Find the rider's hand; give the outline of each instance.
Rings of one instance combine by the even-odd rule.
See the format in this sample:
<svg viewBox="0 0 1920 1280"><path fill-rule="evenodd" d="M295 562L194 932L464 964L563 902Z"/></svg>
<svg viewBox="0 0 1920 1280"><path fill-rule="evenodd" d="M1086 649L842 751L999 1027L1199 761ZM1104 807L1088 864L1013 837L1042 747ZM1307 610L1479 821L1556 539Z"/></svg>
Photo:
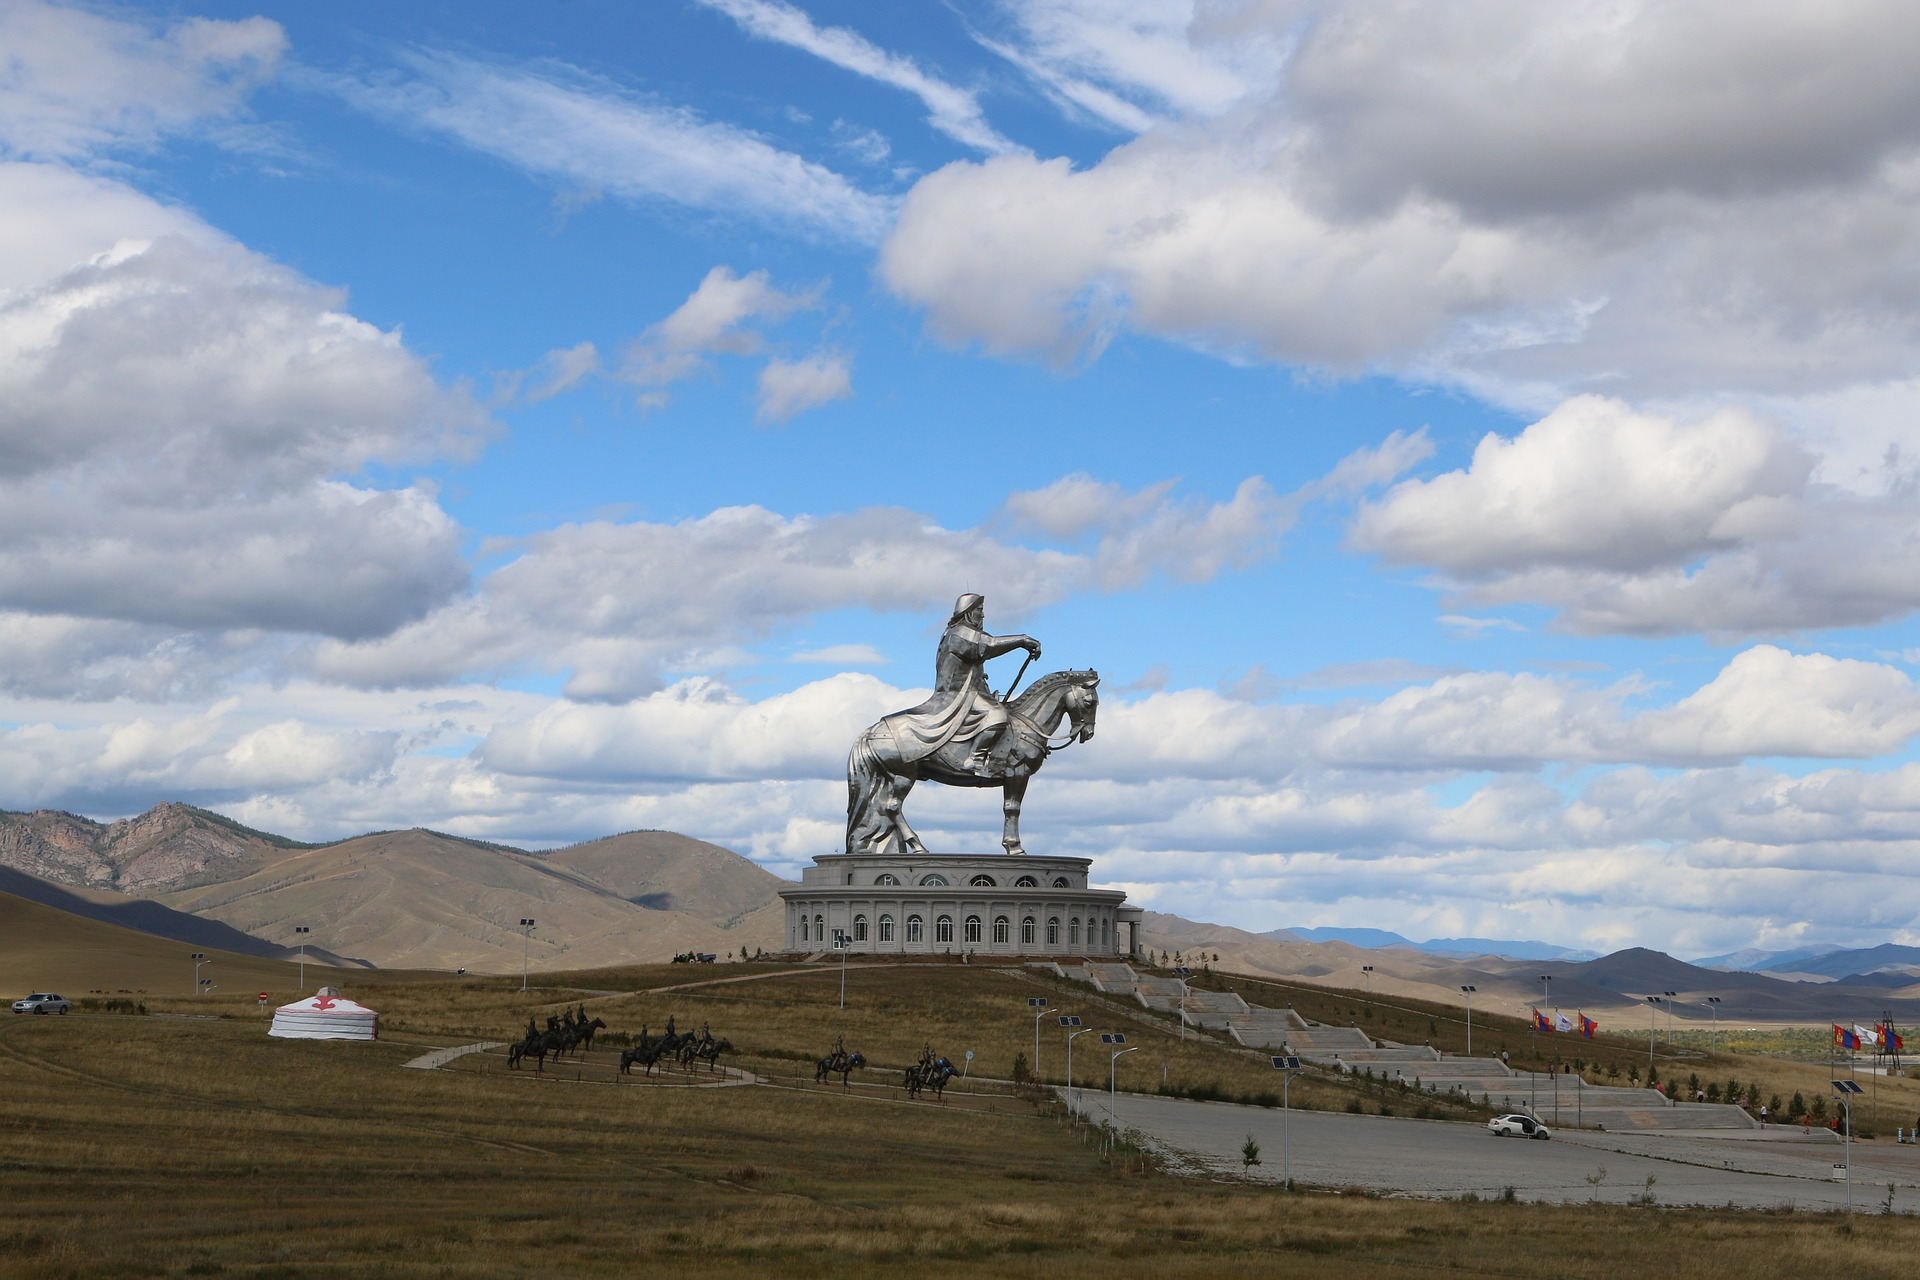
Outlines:
<svg viewBox="0 0 1920 1280"><path fill-rule="evenodd" d="M1027 650L1033 659L1039 659L1041 652L1041 646L1038 641L1030 637L1024 637L1023 645Z"/></svg>

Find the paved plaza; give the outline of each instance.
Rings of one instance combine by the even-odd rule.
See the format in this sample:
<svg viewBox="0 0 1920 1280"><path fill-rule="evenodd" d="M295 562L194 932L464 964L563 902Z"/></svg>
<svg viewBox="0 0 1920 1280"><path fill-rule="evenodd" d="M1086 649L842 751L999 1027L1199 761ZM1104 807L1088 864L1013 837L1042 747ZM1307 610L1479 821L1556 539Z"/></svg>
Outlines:
<svg viewBox="0 0 1920 1280"><path fill-rule="evenodd" d="M1846 1204L1847 1186L1831 1174L1844 1157L1843 1143L1830 1135L1787 1126L1730 1134L1626 1134L1558 1129L1550 1142L1493 1137L1481 1125L1335 1113L1278 1110L1122 1093L1117 1101L1120 1122L1142 1134L1150 1146L1190 1169L1279 1182L1290 1150L1291 1174L1299 1183L1436 1197L1499 1197L1508 1186L1523 1200L1628 1202L1649 1194L1661 1204L1837 1210ZM1854 1210L1879 1212L1893 1183L1896 1212L1920 1212L1920 1147L1881 1140L1852 1146L1852 1198ZM1098 1123L1108 1117L1108 1094L1088 1090L1079 1096L1087 1116ZM1249 1133L1259 1145L1261 1164L1243 1172L1241 1150Z"/></svg>

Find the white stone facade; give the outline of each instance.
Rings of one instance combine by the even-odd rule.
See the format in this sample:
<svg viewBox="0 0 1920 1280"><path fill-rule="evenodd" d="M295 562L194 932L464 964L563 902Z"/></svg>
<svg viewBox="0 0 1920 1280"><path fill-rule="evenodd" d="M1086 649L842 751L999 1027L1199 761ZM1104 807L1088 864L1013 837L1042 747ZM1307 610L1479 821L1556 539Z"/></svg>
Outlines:
<svg viewBox="0 0 1920 1280"><path fill-rule="evenodd" d="M1089 859L1025 855L834 855L817 857L798 887L779 891L786 905L786 948L792 952L827 951L837 930L846 932L854 954L898 955L1055 956L1109 957L1131 955L1140 909L1126 906L1124 891L1088 887Z"/></svg>

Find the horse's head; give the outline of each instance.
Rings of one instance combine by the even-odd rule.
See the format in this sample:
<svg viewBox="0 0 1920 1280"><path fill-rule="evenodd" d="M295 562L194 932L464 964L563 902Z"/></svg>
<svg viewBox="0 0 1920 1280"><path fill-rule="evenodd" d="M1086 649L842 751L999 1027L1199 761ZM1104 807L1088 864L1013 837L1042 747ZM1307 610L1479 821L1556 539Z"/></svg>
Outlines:
<svg viewBox="0 0 1920 1280"><path fill-rule="evenodd" d="M866 1060L862 1054L856 1051L849 1056L849 1063L852 1068L864 1068L866 1064Z"/></svg>
<svg viewBox="0 0 1920 1280"><path fill-rule="evenodd" d="M1065 703L1073 735L1082 743L1090 741L1094 735L1099 698L1097 689L1099 677L1096 671L1075 672L1077 678L1069 692Z"/></svg>

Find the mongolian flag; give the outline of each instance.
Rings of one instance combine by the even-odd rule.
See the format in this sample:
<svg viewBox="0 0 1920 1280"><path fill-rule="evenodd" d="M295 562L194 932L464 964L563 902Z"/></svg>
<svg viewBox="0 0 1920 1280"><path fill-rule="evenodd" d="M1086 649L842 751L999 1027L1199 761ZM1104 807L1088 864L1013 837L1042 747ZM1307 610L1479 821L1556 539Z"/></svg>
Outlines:
<svg viewBox="0 0 1920 1280"><path fill-rule="evenodd" d="M1853 1032L1837 1024L1833 1024L1833 1044L1837 1047L1851 1049L1858 1049L1860 1045L1859 1037Z"/></svg>
<svg viewBox="0 0 1920 1280"><path fill-rule="evenodd" d="M1597 1029L1597 1022L1587 1017L1582 1013L1579 1020L1581 1034L1586 1038L1591 1039Z"/></svg>
<svg viewBox="0 0 1920 1280"><path fill-rule="evenodd" d="M1889 1025L1877 1024L1875 1029L1877 1041L1883 1048L1895 1052L1903 1051L1904 1043L1903 1038Z"/></svg>
<svg viewBox="0 0 1920 1280"><path fill-rule="evenodd" d="M1554 1028L1551 1021L1535 1007L1533 1011L1535 1030L1542 1032L1552 1032Z"/></svg>

